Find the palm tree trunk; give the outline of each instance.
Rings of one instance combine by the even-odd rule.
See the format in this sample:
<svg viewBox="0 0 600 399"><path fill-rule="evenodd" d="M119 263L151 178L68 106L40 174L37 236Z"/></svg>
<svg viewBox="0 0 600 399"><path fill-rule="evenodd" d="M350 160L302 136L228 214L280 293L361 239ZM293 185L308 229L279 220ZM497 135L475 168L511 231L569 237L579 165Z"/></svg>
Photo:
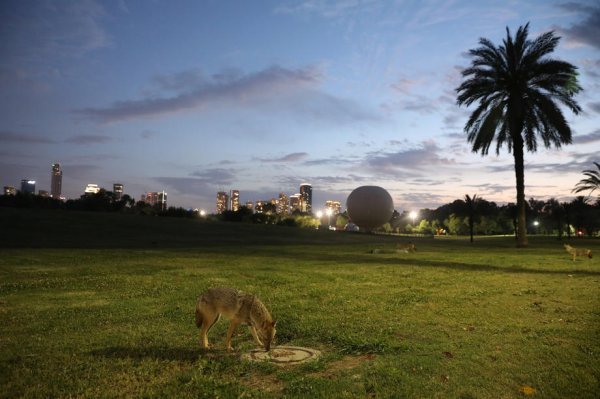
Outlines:
<svg viewBox="0 0 600 399"><path fill-rule="evenodd" d="M518 135L516 140L513 140L513 152L515 165L517 200L517 247L523 248L528 246L527 230L526 225L526 205L525 196L524 173L524 144L520 135Z"/></svg>

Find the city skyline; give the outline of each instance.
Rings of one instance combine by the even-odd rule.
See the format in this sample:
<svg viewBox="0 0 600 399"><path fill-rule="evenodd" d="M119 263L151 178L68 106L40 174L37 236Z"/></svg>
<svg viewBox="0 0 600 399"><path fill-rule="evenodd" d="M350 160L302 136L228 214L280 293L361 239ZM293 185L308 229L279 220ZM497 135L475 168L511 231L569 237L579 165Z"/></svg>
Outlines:
<svg viewBox="0 0 600 399"><path fill-rule="evenodd" d="M576 196L571 191L600 152L600 7L595 1L558 2L452 1L424 2L400 1L283 1L210 3L193 1L149 2L122 0L110 4L92 0L32 3L9 0L0 5L0 22L5 28L0 49L0 177L2 185L18 187L21 180L35 180L37 189L52 191L50 164L60 164L62 197L78 198L90 182L109 189L117 182L125 185L125 193L138 200L144 192L168 191L170 206L214 210L216 193L232 186L240 191L239 203L279 197L279 193L295 194L303 182L312 182L315 208L330 199L344 203L352 190L363 185L379 185L392 195L396 210L433 208L471 194L500 204L515 201L513 161L506 148L485 158L472 153L462 130L470 109L457 107L455 89L460 83L462 69L469 64L468 50L477 47L480 36L499 44L508 25L512 32L529 21L532 38L552 29L562 38L554 56L576 65L584 91L575 98L584 109L580 116L564 113L573 130L573 145L525 154L526 198L568 200Z"/></svg>

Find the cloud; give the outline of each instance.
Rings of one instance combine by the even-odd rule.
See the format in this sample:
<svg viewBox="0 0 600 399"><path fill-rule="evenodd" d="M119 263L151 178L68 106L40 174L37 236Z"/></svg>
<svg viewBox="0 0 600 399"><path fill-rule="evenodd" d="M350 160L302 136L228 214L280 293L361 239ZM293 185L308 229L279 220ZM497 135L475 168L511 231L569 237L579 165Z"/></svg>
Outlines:
<svg viewBox="0 0 600 399"><path fill-rule="evenodd" d="M394 206L396 210L409 210L432 209L436 209L442 204L447 203L453 199L446 195L436 194L429 191L419 192L414 191L397 193L392 191L392 195L394 199Z"/></svg>
<svg viewBox="0 0 600 399"><path fill-rule="evenodd" d="M600 142L600 129L597 129L597 130L591 133L584 135L575 135L573 138L573 144L587 144L595 142Z"/></svg>
<svg viewBox="0 0 600 399"><path fill-rule="evenodd" d="M283 99L277 103L271 104L276 107L283 107L283 110L288 112L297 118L299 123L307 123L307 115L314 121L323 122L335 126L353 124L357 122L366 121L377 122L382 119L378 114L369 109L364 108L362 105L353 100L336 97L316 90L307 90L292 98Z"/></svg>
<svg viewBox="0 0 600 399"><path fill-rule="evenodd" d="M173 190L182 195L190 195L210 197L216 197L216 191L214 186L206 182L205 180L191 177L155 177L154 180L155 180L165 187L166 191Z"/></svg>
<svg viewBox="0 0 600 399"><path fill-rule="evenodd" d="M334 165L351 165L355 164L359 162L356 157L338 157L332 156L332 157L317 159L313 159L302 163L303 166L313 166Z"/></svg>
<svg viewBox="0 0 600 399"><path fill-rule="evenodd" d="M412 79L403 77L398 80L398 82L391 85L394 90L406 94L412 94L413 89L417 86L423 85L425 83L425 79L421 78L417 79Z"/></svg>
<svg viewBox="0 0 600 399"><path fill-rule="evenodd" d="M322 17L332 19L342 18L352 14L361 15L376 6L378 2L374 0L361 1L351 0L307 0L298 2L281 4L275 9L275 13L286 14L313 14Z"/></svg>
<svg viewBox="0 0 600 399"><path fill-rule="evenodd" d="M597 113L600 113L600 102L591 102L589 103L588 104L589 109L590 108Z"/></svg>
<svg viewBox="0 0 600 399"><path fill-rule="evenodd" d="M140 133L141 138L146 140L157 136L158 134L157 132L150 130L146 129Z"/></svg>
<svg viewBox="0 0 600 399"><path fill-rule="evenodd" d="M237 171L233 169L219 168L213 168L209 169L198 171L193 172L190 174L195 180L204 184L219 185L226 185L231 184L234 182L237 175Z"/></svg>
<svg viewBox="0 0 600 399"><path fill-rule="evenodd" d="M42 0L37 2L19 1L13 1L2 7L2 17L3 31L6 35L1 42L2 53L10 59L19 61L52 57L54 59L64 57L79 56L89 51L110 45L112 40L103 28L100 21L107 16L101 3L91 0L68 0L62 1Z"/></svg>
<svg viewBox="0 0 600 399"><path fill-rule="evenodd" d="M600 60L596 60L586 59L581 61L584 70L587 75L593 78L600 78Z"/></svg>
<svg viewBox="0 0 600 399"><path fill-rule="evenodd" d="M107 143L112 140L110 137L101 135L80 135L74 136L69 138L64 141L68 143L80 145L101 144Z"/></svg>
<svg viewBox="0 0 600 399"><path fill-rule="evenodd" d="M168 75L157 75L152 80L152 84L162 91L179 91L187 89L191 87L200 87L208 83L203 73L200 69L192 69L175 73Z"/></svg>
<svg viewBox="0 0 600 399"><path fill-rule="evenodd" d="M232 75L225 77L215 75L209 80L198 79L198 85L189 91L181 92L171 97L155 97L138 100L120 101L106 108L87 108L74 111L97 122L114 122L151 117L173 113L194 108L199 108L223 102L237 104L242 103L246 104L255 102L261 99L275 97L304 90L319 83L322 78L321 73L315 68L311 67L300 69L288 69L278 66L274 66L258 72L244 75ZM165 82L164 85L174 88L178 86L180 78L174 78L177 83Z"/></svg>
<svg viewBox="0 0 600 399"><path fill-rule="evenodd" d="M558 6L562 8L571 11L575 11L585 15L584 19L578 23L576 23L567 28L557 29L567 35L569 41L575 44L582 44L591 46L600 49L600 6L590 6L575 2L564 3Z"/></svg>
<svg viewBox="0 0 600 399"><path fill-rule="evenodd" d="M52 144L56 143L56 141L37 135L23 133L19 133L8 131L0 131L0 142L4 142L11 143L9 142L28 144Z"/></svg>
<svg viewBox="0 0 600 399"><path fill-rule="evenodd" d="M217 191L222 190L227 190L227 187L234 183L238 175L238 171L233 169L217 168L210 168L193 172L187 177L156 177L152 179L165 186L166 190L173 190L182 195L201 196L207 198L212 198L216 196Z"/></svg>
<svg viewBox="0 0 600 399"><path fill-rule="evenodd" d="M368 154L365 162L368 167L378 173L389 174L397 174L401 172L405 174L405 177L415 177L420 175L414 172L415 170L420 171L431 169L432 167L453 165L457 163L452 159L445 158L439 155L443 150L434 141L427 141L422 143L420 147L394 152L375 152Z"/></svg>
<svg viewBox="0 0 600 399"><path fill-rule="evenodd" d="M515 191L515 185L506 185L491 183L483 183L481 184L464 185L465 187L469 187L477 189L478 193L478 197L483 198L483 195L488 195L505 194L507 191L511 193Z"/></svg>
<svg viewBox="0 0 600 399"><path fill-rule="evenodd" d="M289 163L298 162L304 159L308 156L308 153L304 152L298 152L294 153L291 153L279 158L270 159L262 158L261 157L260 161L268 163Z"/></svg>
<svg viewBox="0 0 600 399"><path fill-rule="evenodd" d="M430 98L421 94L431 92L431 81L425 78L409 78L403 77L397 82L389 86L395 92L401 95L401 98L389 104L382 105L386 109L400 109L408 111L417 112L423 114L430 114L439 110L441 105L455 104L454 92L446 89L443 94L435 98ZM450 82L449 77L445 80Z"/></svg>
<svg viewBox="0 0 600 399"><path fill-rule="evenodd" d="M421 96L416 96L415 100L405 101L401 104L401 109L409 111L417 112L423 114L430 114L435 112L438 108L435 103L431 100L425 97Z"/></svg>

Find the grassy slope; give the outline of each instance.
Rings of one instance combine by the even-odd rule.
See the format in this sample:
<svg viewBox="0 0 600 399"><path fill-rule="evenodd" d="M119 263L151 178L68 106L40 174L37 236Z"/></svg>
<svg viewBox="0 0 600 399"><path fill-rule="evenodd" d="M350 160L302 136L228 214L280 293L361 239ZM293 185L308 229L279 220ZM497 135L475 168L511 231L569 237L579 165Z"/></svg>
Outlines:
<svg viewBox="0 0 600 399"><path fill-rule="evenodd" d="M368 254L369 248L393 248L396 238L232 224L209 224L191 220L126 217L108 215L0 210L4 227L10 220L11 232L2 229L0 267L0 396L53 397L75 396L250 397L441 397L513 398L526 395L519 391L527 385L536 389L534 397L596 397L600 379L600 270L597 259L572 261L555 239L532 239L529 250L515 250L512 238L480 238L472 245L465 240L418 240L416 254ZM325 352L321 362L285 369L245 363L223 351L226 322L218 323L209 336L216 349L206 353L199 349L193 318L195 298L203 289L216 285L230 285L259 295L278 320L278 343L315 347ZM252 347L251 335L242 327L234 341L241 351ZM586 241L582 244L600 253L598 242Z"/></svg>

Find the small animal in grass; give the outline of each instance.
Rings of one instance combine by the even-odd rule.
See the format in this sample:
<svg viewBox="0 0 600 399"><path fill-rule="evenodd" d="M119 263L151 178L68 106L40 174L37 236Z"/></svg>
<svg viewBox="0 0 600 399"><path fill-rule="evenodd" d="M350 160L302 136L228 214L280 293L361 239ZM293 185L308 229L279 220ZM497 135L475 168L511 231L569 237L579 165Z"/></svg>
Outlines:
<svg viewBox="0 0 600 399"><path fill-rule="evenodd" d="M195 317L196 325L200 330L200 341L204 349L209 347L207 333L222 315L230 321L226 337L226 347L229 352L233 350L231 343L233 333L239 324L247 324L256 343L268 352L276 332L276 323L265 306L256 296L228 287L209 288L197 298Z"/></svg>
<svg viewBox="0 0 600 399"><path fill-rule="evenodd" d="M567 252L572 255L573 259L574 262L577 256L586 256L591 259L592 257L592 252L590 249L582 248L577 248L570 246L572 245L564 244L564 247Z"/></svg>
<svg viewBox="0 0 600 399"><path fill-rule="evenodd" d="M416 251L417 250L415 244L409 241L408 243L401 243L397 244L397 251L400 252L411 253Z"/></svg>

